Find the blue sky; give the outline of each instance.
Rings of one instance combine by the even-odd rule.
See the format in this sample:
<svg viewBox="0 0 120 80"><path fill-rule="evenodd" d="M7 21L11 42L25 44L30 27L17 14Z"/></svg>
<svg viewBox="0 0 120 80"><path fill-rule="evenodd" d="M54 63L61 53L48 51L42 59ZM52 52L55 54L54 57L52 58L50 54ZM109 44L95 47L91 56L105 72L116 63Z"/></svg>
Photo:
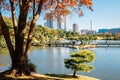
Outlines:
<svg viewBox="0 0 120 80"><path fill-rule="evenodd" d="M87 9L84 10L84 16L80 18L74 18L73 22L79 24L79 28L82 29L90 29L90 20L94 21L93 22L93 29L98 30L96 29L103 28L115 28L120 27L120 21L119 23L120 19L120 9L119 11L120 5L120 0L93 0L93 7L94 11L92 12L91 12Z"/></svg>
<svg viewBox="0 0 120 80"><path fill-rule="evenodd" d="M74 23L79 24L79 30L84 29L90 29L90 20L94 21L93 22L93 29L96 30L103 28L108 28L106 29L113 28L120 28L120 8L119 10L120 6L120 0L91 0L93 1L93 5L92 7L94 11L92 12L86 8L84 9L83 10L84 16L82 17L75 16L74 14L70 15L70 17L68 19L67 24L68 22L68 27L66 28L71 29L72 29L72 27ZM43 15L42 15L38 21L37 24L41 24L44 25L44 20L42 19L41 18L43 18ZM10 16L10 12L9 14L7 11L5 15Z"/></svg>
<svg viewBox="0 0 120 80"><path fill-rule="evenodd" d="M79 24L79 30L84 29L90 29L90 20L94 21L93 22L93 29L96 30L103 28L108 28L106 29L113 28L120 28L120 0L93 0L93 7L91 7L95 10L92 12L86 8L84 10L83 8L84 15L83 17L79 17L74 15L75 14L70 15L70 18L68 20L68 28L71 29L72 29L73 22L74 23ZM43 24L43 20L39 20L38 22L39 24Z"/></svg>

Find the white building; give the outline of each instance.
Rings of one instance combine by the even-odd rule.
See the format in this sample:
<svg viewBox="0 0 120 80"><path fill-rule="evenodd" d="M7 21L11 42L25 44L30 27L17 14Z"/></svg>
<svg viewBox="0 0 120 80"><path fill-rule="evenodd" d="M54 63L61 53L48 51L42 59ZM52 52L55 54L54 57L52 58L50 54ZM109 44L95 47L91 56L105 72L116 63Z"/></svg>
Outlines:
<svg viewBox="0 0 120 80"><path fill-rule="evenodd" d="M93 30L84 29L79 32L82 34L96 34L96 32L97 31Z"/></svg>
<svg viewBox="0 0 120 80"><path fill-rule="evenodd" d="M46 23L45 21L44 26L46 26L50 28L55 30L56 29L66 30L67 26L66 23L67 25L66 21L66 17L59 16L55 19L57 20L50 19L52 20L46 20ZM64 19L63 20L63 21L60 20Z"/></svg>

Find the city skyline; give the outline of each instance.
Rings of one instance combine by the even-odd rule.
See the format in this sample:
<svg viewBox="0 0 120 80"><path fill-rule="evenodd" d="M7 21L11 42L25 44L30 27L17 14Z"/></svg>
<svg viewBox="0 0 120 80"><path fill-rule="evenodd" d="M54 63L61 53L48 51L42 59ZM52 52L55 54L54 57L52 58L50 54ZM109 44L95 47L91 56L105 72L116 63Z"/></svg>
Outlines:
<svg viewBox="0 0 120 80"><path fill-rule="evenodd" d="M120 12L119 10L120 4L119 6L120 0L115 0L117 1L112 0L108 1L110 0L99 0L95 1L97 0L91 0L93 1L93 5L92 7L94 11L93 12L89 10L86 8L84 9L83 7L83 11L84 15L83 17L78 17L78 15L74 14L72 14L68 16L69 20L68 28L72 30L72 25L75 23L79 25L79 31L82 29L90 29L90 20L92 20L93 24L92 26L93 30L97 30L103 28L108 28L106 29L115 28L119 28L120 26L120 21L119 23L120 19L120 14L119 16ZM38 24L43 24L42 20L43 21L42 19L38 21ZM42 15L41 17L43 17Z"/></svg>
<svg viewBox="0 0 120 80"><path fill-rule="evenodd" d="M70 19L73 21L79 24L80 27L81 25L80 29L86 28L84 29L90 29L90 20L94 21L93 22L93 31L94 29L97 30L101 28L108 28L106 29L112 28L116 28L120 27L120 22L119 24L120 18L120 14L119 16L120 12L119 10L120 4L119 6L120 1L118 0L115 1L113 0L108 1L110 0L93 0L93 7L92 7L94 11L92 12L87 9L85 9L83 10L84 14L84 16L80 18L76 19L78 17L76 16L77 17L72 19L74 20ZM80 20L80 24L79 22Z"/></svg>
<svg viewBox="0 0 120 80"><path fill-rule="evenodd" d="M103 28L108 28L106 29L115 28L120 28L120 14L119 16L120 12L119 7L120 7L119 2L120 4L120 0L99 0L95 1L97 0L91 0L93 1L93 5L92 7L94 11L93 12L84 7L83 10L84 16L82 17L78 17L78 15L74 14L70 14L68 17L69 20L67 20L68 24L68 26L67 27L72 30L72 25L75 23L79 25L79 32L82 29L90 29L90 20L92 20L93 24L92 26L93 30L97 30ZM37 25L44 25L44 15L41 15L38 21L37 20ZM9 12L5 13L2 15L10 17L11 15L11 13Z"/></svg>

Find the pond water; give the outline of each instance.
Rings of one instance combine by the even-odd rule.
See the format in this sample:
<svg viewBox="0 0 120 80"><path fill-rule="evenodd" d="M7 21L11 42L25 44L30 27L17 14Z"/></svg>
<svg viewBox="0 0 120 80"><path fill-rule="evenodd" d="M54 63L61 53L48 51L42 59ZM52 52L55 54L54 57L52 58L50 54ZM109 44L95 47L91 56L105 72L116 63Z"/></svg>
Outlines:
<svg viewBox="0 0 120 80"><path fill-rule="evenodd" d="M69 58L70 57L70 53L73 52L78 51L78 49L72 49L64 47L48 47L44 48L37 48L33 50L29 56L30 60L36 65L37 69L37 73L44 73L61 74L71 74L74 72L70 70L65 68L64 65L64 60L65 58ZM98 48L94 48L92 49L96 55L96 59L94 63L91 64L95 66L95 69L88 73L77 72L77 74L87 75L93 77L100 78L102 80L120 80L120 68L119 70L120 66L120 48L118 47L102 47ZM9 66L11 62L10 61L9 55L8 54L0 53L0 64L7 64L8 66L2 66L0 67L0 71L5 71L3 70L8 69Z"/></svg>

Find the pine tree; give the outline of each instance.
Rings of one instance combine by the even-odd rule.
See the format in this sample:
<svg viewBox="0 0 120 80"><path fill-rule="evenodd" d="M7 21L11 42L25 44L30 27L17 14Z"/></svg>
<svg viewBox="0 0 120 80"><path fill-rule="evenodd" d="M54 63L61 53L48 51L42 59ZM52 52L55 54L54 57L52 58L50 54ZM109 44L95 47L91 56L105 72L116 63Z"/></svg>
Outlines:
<svg viewBox="0 0 120 80"><path fill-rule="evenodd" d="M94 61L95 59L95 53L94 55L93 51L89 50L80 50L82 51L75 52L70 55L71 57L71 59L66 59L64 60L65 66L66 68L74 70L73 75L73 77L76 77L76 73L77 71L88 72L93 69L94 69L94 66L90 65L87 64L90 63Z"/></svg>

